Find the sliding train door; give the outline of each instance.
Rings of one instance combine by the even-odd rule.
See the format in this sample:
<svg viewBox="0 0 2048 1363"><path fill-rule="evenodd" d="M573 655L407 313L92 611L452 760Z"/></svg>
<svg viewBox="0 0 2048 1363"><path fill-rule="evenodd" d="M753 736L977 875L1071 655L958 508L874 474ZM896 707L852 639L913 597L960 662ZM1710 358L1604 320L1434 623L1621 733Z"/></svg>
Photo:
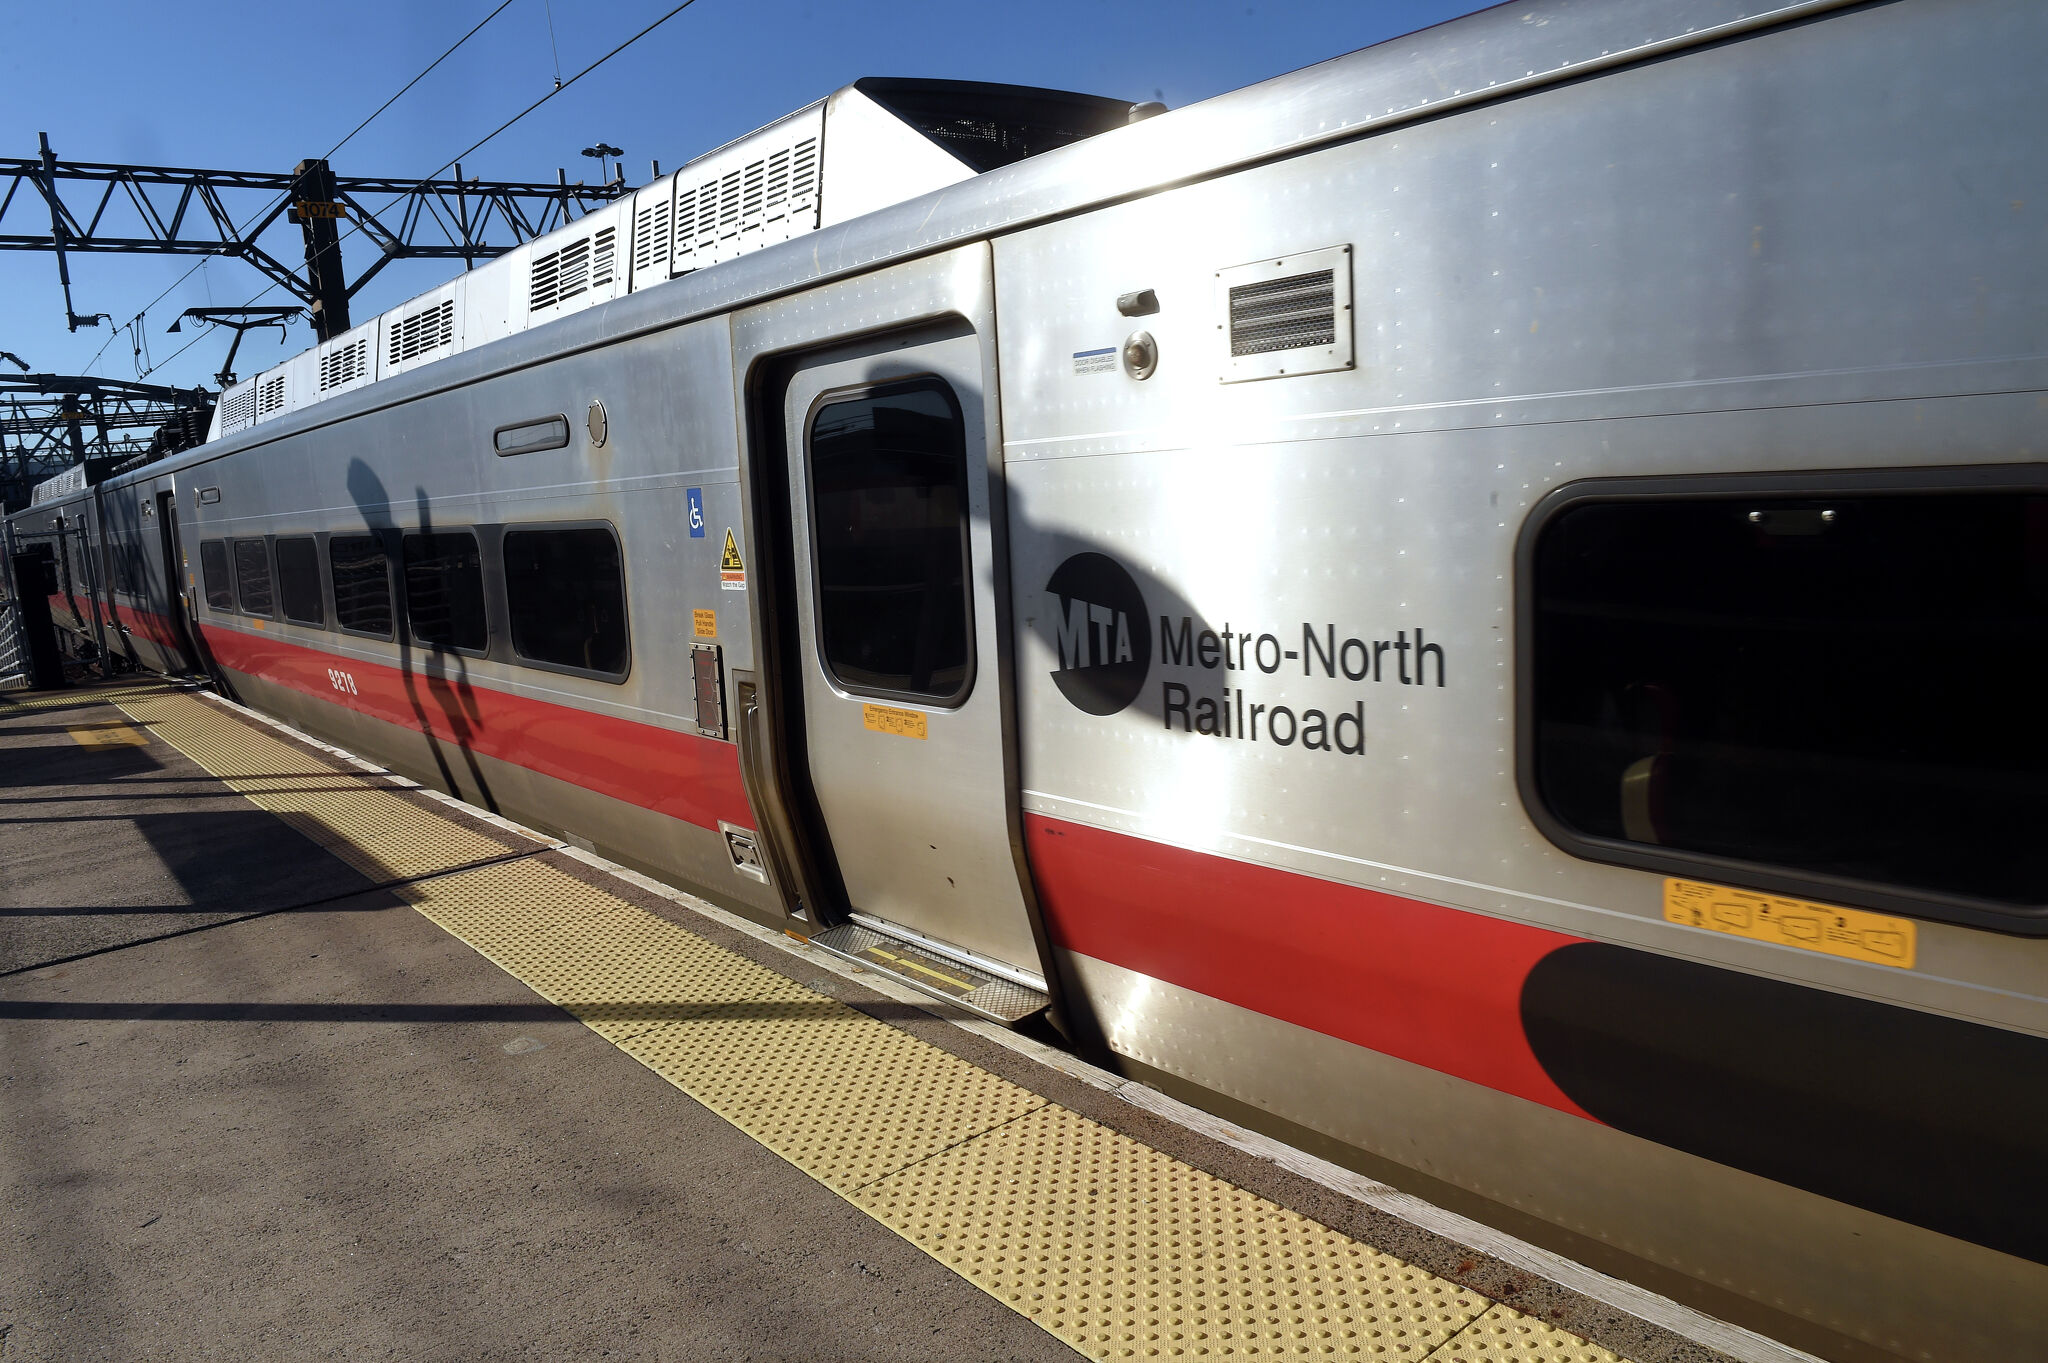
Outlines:
<svg viewBox="0 0 2048 1363"><path fill-rule="evenodd" d="M781 701L798 799L813 821L818 854L836 867L835 907L862 930L820 943L868 949L867 959L975 1006L1003 989L976 991L987 978L1042 985L1041 958L1019 852L999 466L985 248L977 247L900 272L925 277L894 293L929 294L931 314L781 360L770 395L780 449L756 449L759 459L777 459L771 504L756 508L781 520L776 565ZM830 288L802 300L807 322L832 319ZM851 295L848 318L873 321L873 292Z"/></svg>

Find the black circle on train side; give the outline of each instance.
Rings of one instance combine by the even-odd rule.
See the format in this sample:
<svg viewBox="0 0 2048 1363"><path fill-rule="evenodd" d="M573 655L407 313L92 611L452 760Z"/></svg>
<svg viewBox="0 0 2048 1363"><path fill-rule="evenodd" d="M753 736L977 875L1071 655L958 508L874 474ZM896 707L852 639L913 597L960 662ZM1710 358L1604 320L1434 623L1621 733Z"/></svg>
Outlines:
<svg viewBox="0 0 2048 1363"><path fill-rule="evenodd" d="M1069 557L1052 573L1045 590L1057 600L1053 632L1057 666L1052 675L1063 695L1078 708L1090 714L1110 716L1123 710L1137 698L1148 676L1152 655L1152 638L1143 595L1131 575L1113 559L1099 552L1082 552Z"/></svg>

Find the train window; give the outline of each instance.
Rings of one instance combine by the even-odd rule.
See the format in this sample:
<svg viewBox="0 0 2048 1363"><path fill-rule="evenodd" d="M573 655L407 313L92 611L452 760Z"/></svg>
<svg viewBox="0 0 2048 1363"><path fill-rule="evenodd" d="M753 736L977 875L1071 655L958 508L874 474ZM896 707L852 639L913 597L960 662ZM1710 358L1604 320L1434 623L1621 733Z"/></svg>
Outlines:
<svg viewBox="0 0 2048 1363"><path fill-rule="evenodd" d="M618 543L610 529L592 528L505 531L502 544L506 596L514 651L522 658L568 668L622 676L628 668L628 643L623 574Z"/></svg>
<svg viewBox="0 0 2048 1363"><path fill-rule="evenodd" d="M853 690L896 694L951 703L964 700L972 680L965 433L958 405L946 384L929 378L879 389L819 408L810 425L809 449L820 641L826 667L841 684Z"/></svg>
<svg viewBox="0 0 2048 1363"><path fill-rule="evenodd" d="M479 546L473 532L409 533L402 538L408 616L412 634L419 642L481 652L489 646Z"/></svg>
<svg viewBox="0 0 2048 1363"><path fill-rule="evenodd" d="M235 608L225 540L204 540L200 546L201 567L206 601L209 607L216 610L230 611Z"/></svg>
<svg viewBox="0 0 2048 1363"><path fill-rule="evenodd" d="M278 537L274 543L279 604L285 619L299 623L320 626L325 624L322 586L319 572L317 546L311 537Z"/></svg>
<svg viewBox="0 0 2048 1363"><path fill-rule="evenodd" d="M2048 715L2033 690L2048 668L2048 486L2001 491L1954 474L1949 487L1903 489L1845 475L1833 496L1787 479L1748 479L1734 492L1699 481L1662 496L1640 479L1563 490L1533 523L1523 545L1526 635L1524 786L1532 810L1559 843L1584 855L1683 874L1737 863L1757 886L1999 927L2041 904L2048 881L2048 845L2037 825L2048 800Z"/></svg>
<svg viewBox="0 0 2048 1363"><path fill-rule="evenodd" d="M374 536L335 536L329 539L328 552L333 584L336 624L344 630L390 638L393 632L392 601L388 557L381 542Z"/></svg>
<svg viewBox="0 0 2048 1363"><path fill-rule="evenodd" d="M237 599L242 613L257 616L271 616L274 612L274 592L266 542L261 539L237 539L231 541Z"/></svg>

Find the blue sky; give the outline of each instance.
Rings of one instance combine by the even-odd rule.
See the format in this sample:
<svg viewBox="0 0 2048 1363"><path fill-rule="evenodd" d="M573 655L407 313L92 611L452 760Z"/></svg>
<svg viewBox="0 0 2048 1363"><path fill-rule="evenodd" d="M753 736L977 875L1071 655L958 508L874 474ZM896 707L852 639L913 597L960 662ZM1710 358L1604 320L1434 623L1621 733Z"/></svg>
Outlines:
<svg viewBox="0 0 2048 1363"><path fill-rule="evenodd" d="M864 75L947 77L1047 86L1180 106L1482 8L1475 0L1122 3L942 4L926 0L833 4L812 0L701 0L464 161L465 173L503 179L599 178L579 150L601 138L625 149L628 183L645 183L650 157L667 169ZM12 6L0 69L0 155L35 156L41 130L62 159L287 171L301 158L319 156L493 8L498 0L361 0L346 6L152 1ZM548 90L558 71L567 78L672 7L676 0L514 0L494 21L332 158L338 174L424 175ZM217 332L170 359L195 333L164 334L184 307L246 303L265 281L244 263L218 258L152 303L196 262L190 258L96 255L70 258L76 307L126 323L142 307L152 382L211 385L229 338ZM0 345L40 371L136 377L131 337L102 326L67 335L53 256L41 252L0 252ZM388 268L351 305L360 320L450 276L443 262L399 262ZM236 366L245 377L312 343L303 323L279 346L275 332L251 333ZM2 231L48 230L18 197ZM301 253L290 226L264 240L273 253L296 263ZM349 279L368 263L360 238L343 245ZM274 290L263 303L292 302Z"/></svg>

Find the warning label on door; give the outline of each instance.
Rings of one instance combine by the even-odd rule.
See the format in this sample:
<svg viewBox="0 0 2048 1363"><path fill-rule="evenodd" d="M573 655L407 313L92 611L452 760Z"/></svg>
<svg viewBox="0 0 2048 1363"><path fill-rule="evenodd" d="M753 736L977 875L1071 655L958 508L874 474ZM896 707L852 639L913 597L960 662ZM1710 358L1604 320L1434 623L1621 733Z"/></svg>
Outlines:
<svg viewBox="0 0 2048 1363"><path fill-rule="evenodd" d="M704 638L715 638L717 633L716 615L715 611L706 609L693 609L693 632L695 637Z"/></svg>
<svg viewBox="0 0 2048 1363"><path fill-rule="evenodd" d="M1917 926L1912 920L1673 878L1665 880L1664 917L1671 922L1872 963L1910 969L1915 963Z"/></svg>
<svg viewBox="0 0 2048 1363"><path fill-rule="evenodd" d="M924 712L908 709L870 704L862 704L864 727L871 731L923 740L927 738L927 718Z"/></svg>
<svg viewBox="0 0 2048 1363"><path fill-rule="evenodd" d="M746 570L732 530L727 527L720 565L721 588L725 590L746 590Z"/></svg>

